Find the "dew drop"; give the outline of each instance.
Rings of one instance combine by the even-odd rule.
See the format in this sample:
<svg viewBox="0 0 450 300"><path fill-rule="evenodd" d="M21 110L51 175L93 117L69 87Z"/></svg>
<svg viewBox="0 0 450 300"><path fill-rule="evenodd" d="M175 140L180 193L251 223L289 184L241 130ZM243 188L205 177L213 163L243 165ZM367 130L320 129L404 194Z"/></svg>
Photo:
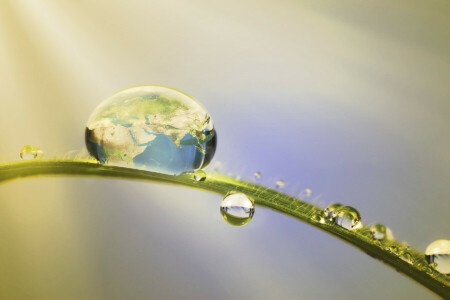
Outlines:
<svg viewBox="0 0 450 300"><path fill-rule="evenodd" d="M212 120L205 108L193 98L181 92L171 88L154 85L141 85L122 90L110 96L100 103L91 115L86 126L85 139L88 152L101 163L137 168L141 168L160 173L176 175L186 172L193 172L208 166L215 152L217 137Z"/></svg>
<svg viewBox="0 0 450 300"><path fill-rule="evenodd" d="M362 225L361 221L361 217L358 211L354 208L350 206L341 206L336 209L334 218L333 216L333 221L338 225L346 229L351 230L357 229L361 227Z"/></svg>
<svg viewBox="0 0 450 300"><path fill-rule="evenodd" d="M320 215L318 214L313 214L310 219L311 220L315 222L319 222L320 219Z"/></svg>
<svg viewBox="0 0 450 300"><path fill-rule="evenodd" d="M223 163L220 161L215 161L213 164L211 169L215 172L218 172L222 170L223 168Z"/></svg>
<svg viewBox="0 0 450 300"><path fill-rule="evenodd" d="M245 194L239 193L229 193L222 201L220 207L220 211L223 218L228 224L235 226L241 226L246 224L253 218L255 208L252 200L248 198Z"/></svg>
<svg viewBox="0 0 450 300"><path fill-rule="evenodd" d="M334 218L336 214L336 210L343 205L339 203L334 203L325 208L324 213L325 217L329 218L330 219Z"/></svg>
<svg viewBox="0 0 450 300"><path fill-rule="evenodd" d="M282 180L277 180L275 185L277 189L281 189L285 187L286 185L286 183Z"/></svg>
<svg viewBox="0 0 450 300"><path fill-rule="evenodd" d="M411 264L415 263L414 262L414 259L412 254L410 252L406 251L402 254L401 259Z"/></svg>
<svg viewBox="0 0 450 300"><path fill-rule="evenodd" d="M43 158L44 154L43 150L39 148L36 148L36 158L38 159Z"/></svg>
<svg viewBox="0 0 450 300"><path fill-rule="evenodd" d="M398 247L394 245L387 247L386 250L396 255L399 255L400 251L399 247Z"/></svg>
<svg viewBox="0 0 450 300"><path fill-rule="evenodd" d="M305 199L311 197L313 191L311 190L313 189L308 188L306 189L301 192L300 191L299 198L301 199Z"/></svg>
<svg viewBox="0 0 450 300"><path fill-rule="evenodd" d="M325 218L324 218L322 213L316 213L312 215L310 219L315 222L318 222L323 224L324 222L325 224Z"/></svg>
<svg viewBox="0 0 450 300"><path fill-rule="evenodd" d="M394 239L394 237L392 231L387 227L381 224L376 224L372 226L370 230L374 239L378 240L382 240L387 239L385 240L390 240Z"/></svg>
<svg viewBox="0 0 450 300"><path fill-rule="evenodd" d="M43 151L40 149L32 145L25 145L20 151L20 158L25 160L29 160L38 158L42 158L43 154Z"/></svg>
<svg viewBox="0 0 450 300"><path fill-rule="evenodd" d="M261 178L262 177L262 173L258 171L259 172L255 172L254 175L255 179L257 179L257 180Z"/></svg>
<svg viewBox="0 0 450 300"><path fill-rule="evenodd" d="M205 171L201 170L197 170L199 171L194 172L194 177L195 181L199 182L201 181L205 181L207 176Z"/></svg>
<svg viewBox="0 0 450 300"><path fill-rule="evenodd" d="M441 273L446 274L450 274L450 240L446 239L441 239L433 242L426 248L425 253L426 259L429 264L435 266L434 268Z"/></svg>

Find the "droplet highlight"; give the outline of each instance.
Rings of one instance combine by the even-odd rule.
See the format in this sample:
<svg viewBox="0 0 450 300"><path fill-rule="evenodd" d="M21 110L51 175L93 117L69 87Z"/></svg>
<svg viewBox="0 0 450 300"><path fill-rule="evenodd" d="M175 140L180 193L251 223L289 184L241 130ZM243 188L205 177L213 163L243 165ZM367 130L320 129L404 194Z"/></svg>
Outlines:
<svg viewBox="0 0 450 300"><path fill-rule="evenodd" d="M252 218L254 214L255 209L254 202L243 193L229 193L222 201L220 207L220 211L223 218L227 223L233 226L241 226L247 224Z"/></svg>
<svg viewBox="0 0 450 300"><path fill-rule="evenodd" d="M262 177L262 173L258 171L259 172L255 172L254 174L254 178L257 180L261 178Z"/></svg>
<svg viewBox="0 0 450 300"><path fill-rule="evenodd" d="M281 189L285 187L286 185L286 183L282 180L277 180L275 184L275 186L277 189Z"/></svg>
<svg viewBox="0 0 450 300"><path fill-rule="evenodd" d="M375 224L370 228L373 238L377 240L390 240L394 239L394 237L392 231L387 227L381 224Z"/></svg>
<svg viewBox="0 0 450 300"><path fill-rule="evenodd" d="M435 269L441 273L446 274L450 274L450 240L446 239L441 239L433 242L427 247L425 251L425 255L427 260L430 265L434 266Z"/></svg>
<svg viewBox="0 0 450 300"><path fill-rule="evenodd" d="M350 206L341 206L336 209L334 218L333 216L333 221L338 225L346 229L350 230L354 230L360 228L362 225L361 221L361 217L358 211L354 208Z"/></svg>
<svg viewBox="0 0 450 300"><path fill-rule="evenodd" d="M195 181L199 182L204 181L205 181L207 176L205 171L201 170L197 170L199 171L194 172L194 177Z"/></svg>

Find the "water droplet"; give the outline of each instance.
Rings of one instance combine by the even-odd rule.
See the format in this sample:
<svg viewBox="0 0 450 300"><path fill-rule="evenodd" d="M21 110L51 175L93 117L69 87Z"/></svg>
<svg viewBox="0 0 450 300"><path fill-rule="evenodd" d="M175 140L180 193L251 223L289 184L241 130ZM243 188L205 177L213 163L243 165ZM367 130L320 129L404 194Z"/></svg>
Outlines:
<svg viewBox="0 0 450 300"><path fill-rule="evenodd" d="M99 162L114 165L139 168L144 168L151 171L168 174L180 174L184 172L192 172L203 168L207 166L215 153L217 137L211 117L201 104L189 96L177 90L161 86L151 85L143 85L129 88L118 92L107 98L94 110L87 124L85 138L87 149Z"/></svg>
<svg viewBox="0 0 450 300"><path fill-rule="evenodd" d="M358 211L354 208L350 206L341 206L336 209L335 214L333 221L338 225L346 229L351 230L357 229L361 227L362 225L361 221L361 217Z"/></svg>
<svg viewBox="0 0 450 300"><path fill-rule="evenodd" d="M450 240L446 239L441 239L433 242L426 248L425 252L426 258L429 264L436 264L434 268L438 271L444 274L450 274Z"/></svg>
<svg viewBox="0 0 450 300"><path fill-rule="evenodd" d="M277 180L276 183L276 187L277 189L281 189L285 187L286 185L286 183L282 180Z"/></svg>
<svg viewBox="0 0 450 300"><path fill-rule="evenodd" d="M397 255L397 256L401 254L400 248L399 247L395 245L390 245L392 246L389 246L385 249L395 255Z"/></svg>
<svg viewBox="0 0 450 300"><path fill-rule="evenodd" d="M430 267L426 267L425 270L425 271L428 275L432 275L433 271L434 270Z"/></svg>
<svg viewBox="0 0 450 300"><path fill-rule="evenodd" d="M301 192L300 191L299 197L300 199L304 199L309 198L312 194L313 190L312 192L312 189L308 188L306 189Z"/></svg>
<svg viewBox="0 0 450 300"><path fill-rule="evenodd" d="M43 157L43 153L42 149L36 148L35 146L31 145L25 145L20 151L20 158L25 160L29 160Z"/></svg>
<svg viewBox="0 0 450 300"><path fill-rule="evenodd" d="M259 172L255 172L254 175L255 179L260 179L262 177L262 173L258 171Z"/></svg>
<svg viewBox="0 0 450 300"><path fill-rule="evenodd" d="M205 181L207 176L205 171L201 170L197 170L199 171L194 172L194 177L195 181L199 182L201 181Z"/></svg>
<svg viewBox="0 0 450 300"><path fill-rule="evenodd" d="M220 161L215 161L213 164L211 169L215 172L218 172L223 169L223 163Z"/></svg>
<svg viewBox="0 0 450 300"><path fill-rule="evenodd" d="M316 213L311 216L311 220L315 222L325 223L325 220L322 214L320 213Z"/></svg>
<svg viewBox="0 0 450 300"><path fill-rule="evenodd" d="M43 158L44 154L43 150L39 148L36 148L36 157L34 157L38 159Z"/></svg>
<svg viewBox="0 0 450 300"><path fill-rule="evenodd" d="M374 239L379 240L383 240L385 239L390 240L394 239L394 237L392 231L387 227L381 224L376 224L372 226L370 230Z"/></svg>
<svg viewBox="0 0 450 300"><path fill-rule="evenodd" d="M241 226L246 224L253 218L255 208L252 200L248 198L245 194L239 193L230 193L222 200L220 208L221 214L224 220L231 225L236 226Z"/></svg>
<svg viewBox="0 0 450 300"><path fill-rule="evenodd" d="M414 258L412 254L406 251L402 254L401 259L402 259L407 262L411 264L415 263L414 262Z"/></svg>
<svg viewBox="0 0 450 300"><path fill-rule="evenodd" d="M337 209L343 205L339 203L334 203L325 208L324 213L326 217L331 219L335 217Z"/></svg>

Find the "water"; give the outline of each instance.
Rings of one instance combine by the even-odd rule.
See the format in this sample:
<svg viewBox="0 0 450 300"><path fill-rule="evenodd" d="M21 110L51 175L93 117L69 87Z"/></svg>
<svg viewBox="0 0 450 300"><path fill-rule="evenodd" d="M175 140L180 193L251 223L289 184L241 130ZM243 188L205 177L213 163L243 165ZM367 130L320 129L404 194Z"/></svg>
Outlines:
<svg viewBox="0 0 450 300"><path fill-rule="evenodd" d="M415 263L414 262L414 258L412 254L410 252L406 251L401 255L401 259L411 264Z"/></svg>
<svg viewBox="0 0 450 300"><path fill-rule="evenodd" d="M325 217L329 218L330 220L336 216L336 210L343 205L339 203L334 203L330 205L324 210Z"/></svg>
<svg viewBox="0 0 450 300"><path fill-rule="evenodd" d="M301 192L300 191L299 198L301 199L305 199L311 197L313 191L311 190L313 189L308 188L306 189Z"/></svg>
<svg viewBox="0 0 450 300"><path fill-rule="evenodd" d="M320 222L318 223L324 224L328 218L325 218L322 213L316 213L312 215L310 219L315 222Z"/></svg>
<svg viewBox="0 0 450 300"><path fill-rule="evenodd" d="M252 218L254 214L255 207L253 201L244 194L240 193L229 193L222 201L220 207L220 211L223 218L228 224L235 226L241 226L247 224Z"/></svg>
<svg viewBox="0 0 450 300"><path fill-rule="evenodd" d="M426 258L429 264L432 264L435 269L440 272L444 274L450 274L450 240L446 239L441 239L433 242L426 248L425 252Z"/></svg>
<svg viewBox="0 0 450 300"><path fill-rule="evenodd" d="M255 179L257 179L257 180L261 178L262 177L262 173L258 171L259 172L255 172L254 175Z"/></svg>
<svg viewBox="0 0 450 300"><path fill-rule="evenodd" d="M394 237L392 231L387 227L381 224L376 224L372 226L370 230L374 239L379 240L383 240L385 239L390 240L394 239Z"/></svg>
<svg viewBox="0 0 450 300"><path fill-rule="evenodd" d="M358 211L354 208L350 206L341 206L336 209L336 210L334 214L333 221L338 225L346 229L351 230L357 229L361 227L362 225L361 221L361 217Z"/></svg>
<svg viewBox="0 0 450 300"><path fill-rule="evenodd" d="M200 182L200 181L204 181L206 180L206 176L207 176L205 171L201 170L199 170L194 173L194 177L195 181Z"/></svg>
<svg viewBox="0 0 450 300"><path fill-rule="evenodd" d="M175 175L185 172L192 172L206 167L210 162L215 152L217 139L217 135L211 117L203 106L193 98L177 90L167 87L152 85L143 85L129 88L115 93L101 102L91 115L88 121L85 134L86 145L89 153L101 163L130 167L142 168L156 172Z"/></svg>
<svg viewBox="0 0 450 300"><path fill-rule="evenodd" d="M20 158L25 160L29 160L33 159L42 158L44 154L43 150L32 145L25 145L20 151Z"/></svg>
<svg viewBox="0 0 450 300"><path fill-rule="evenodd" d="M275 186L277 189L281 189L285 187L286 185L286 183L282 180L277 180Z"/></svg>

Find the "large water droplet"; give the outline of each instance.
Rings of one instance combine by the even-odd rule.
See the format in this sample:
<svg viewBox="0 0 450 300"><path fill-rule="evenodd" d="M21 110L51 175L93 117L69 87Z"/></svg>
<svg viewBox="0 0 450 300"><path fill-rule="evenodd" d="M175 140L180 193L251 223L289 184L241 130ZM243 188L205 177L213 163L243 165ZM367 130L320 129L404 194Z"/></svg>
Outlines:
<svg viewBox="0 0 450 300"><path fill-rule="evenodd" d="M350 206L341 206L337 208L335 212L335 216L333 217L333 221L340 226L347 229L352 230L360 228L362 225L361 221L361 217L358 211L354 208Z"/></svg>
<svg viewBox="0 0 450 300"><path fill-rule="evenodd" d="M244 194L240 193L230 193L222 200L220 208L221 214L224 220L231 225L236 226L241 226L247 224L252 218L255 210L253 201Z"/></svg>
<svg viewBox="0 0 450 300"><path fill-rule="evenodd" d="M20 151L20 158L26 160L34 159L38 158L42 158L44 153L43 150L32 145L25 145Z"/></svg>
<svg viewBox="0 0 450 300"><path fill-rule="evenodd" d="M177 90L161 86L151 85L144 85L129 88L118 92L107 98L96 108L89 119L86 129L86 145L89 153L102 163L131 167L142 168L156 172L170 174L179 174L183 172L191 172L203 168L208 165L214 154L216 147L216 134L212 120L205 108L193 98Z"/></svg>
<svg viewBox="0 0 450 300"><path fill-rule="evenodd" d="M334 204L330 204L327 208L326 207L324 211L325 217L326 217L330 219L334 218L336 215L336 210L343 205L339 203L332 203Z"/></svg>
<svg viewBox="0 0 450 300"><path fill-rule="evenodd" d="M387 227L381 224L376 224L372 226L370 230L374 239L379 240L385 240L383 239L392 240L394 237L392 231Z"/></svg>
<svg viewBox="0 0 450 300"><path fill-rule="evenodd" d="M194 177L195 181L200 182L200 181L204 181L206 180L206 176L207 176L205 171L201 170L199 170L194 173Z"/></svg>
<svg viewBox="0 0 450 300"><path fill-rule="evenodd" d="M285 187L286 185L286 183L282 180L277 180L276 183L276 185L275 185L277 189L281 189Z"/></svg>
<svg viewBox="0 0 450 300"><path fill-rule="evenodd" d="M255 179L260 179L262 177L262 173L258 171L259 172L255 172L254 175Z"/></svg>
<svg viewBox="0 0 450 300"><path fill-rule="evenodd" d="M450 240L446 239L441 239L433 242L426 248L425 252L426 258L429 264L435 263L437 265L434 265L436 270L444 274L450 274Z"/></svg>

